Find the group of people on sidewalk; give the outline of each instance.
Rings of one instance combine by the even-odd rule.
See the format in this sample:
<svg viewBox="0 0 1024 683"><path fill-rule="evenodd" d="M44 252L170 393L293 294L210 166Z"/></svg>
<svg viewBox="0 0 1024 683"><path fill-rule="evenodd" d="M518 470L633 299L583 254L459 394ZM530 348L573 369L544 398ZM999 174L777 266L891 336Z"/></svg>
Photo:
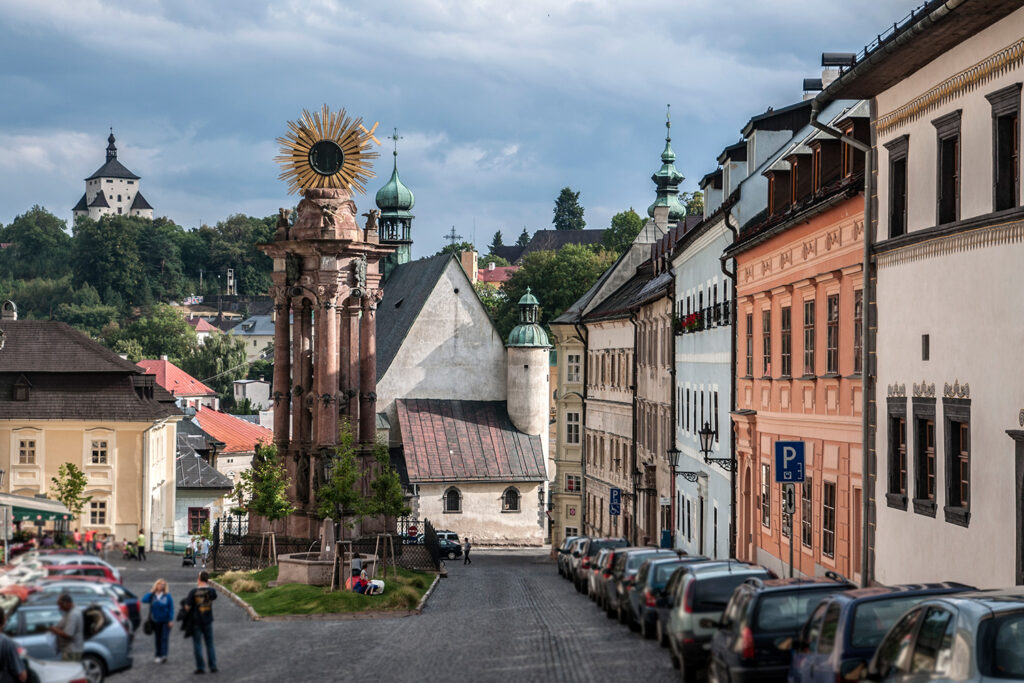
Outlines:
<svg viewBox="0 0 1024 683"><path fill-rule="evenodd" d="M195 674L205 674L208 665L210 673L217 672L216 656L214 643L212 602L217 598L217 592L209 583L209 573L201 570L195 586L181 603L181 609L177 618L185 638L193 638L193 649L196 665ZM144 628L147 633L152 633L155 641L155 663L166 663L168 656L170 630L175 619L174 602L169 592L167 582L163 579L157 579L151 591L143 595L142 602L151 606ZM203 653L204 644L206 652L205 660Z"/></svg>

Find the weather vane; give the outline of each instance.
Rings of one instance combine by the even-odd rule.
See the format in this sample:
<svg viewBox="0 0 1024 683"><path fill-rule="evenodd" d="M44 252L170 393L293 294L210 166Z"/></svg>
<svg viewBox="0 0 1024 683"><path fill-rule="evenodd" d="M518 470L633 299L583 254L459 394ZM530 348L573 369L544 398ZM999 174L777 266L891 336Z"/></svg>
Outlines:
<svg viewBox="0 0 1024 683"><path fill-rule="evenodd" d="M281 145L281 154L274 159L284 168L279 178L288 182L290 193L298 193L311 188L342 188L353 189L365 194L365 183L375 175L370 167L370 159L378 158L377 152L370 151L371 141L381 144L373 134L378 124L367 130L360 119L349 117L344 109L332 113L325 104L320 111L303 111L298 121L288 121L290 132L276 141Z"/></svg>
<svg viewBox="0 0 1024 683"><path fill-rule="evenodd" d="M387 137L393 141L394 148L393 155L397 157L397 143L399 139L404 139L404 137L397 134L397 128L394 128L394 131L392 135Z"/></svg>

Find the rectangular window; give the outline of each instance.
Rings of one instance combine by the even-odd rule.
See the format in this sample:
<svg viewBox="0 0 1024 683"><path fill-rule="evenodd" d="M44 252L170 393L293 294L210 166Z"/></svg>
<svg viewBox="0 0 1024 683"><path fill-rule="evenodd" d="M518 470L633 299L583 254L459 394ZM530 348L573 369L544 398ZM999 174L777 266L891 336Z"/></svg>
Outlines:
<svg viewBox="0 0 1024 683"><path fill-rule="evenodd" d="M713 543L713 552L712 557L717 559L718 555L718 509L716 505L713 509L713 535L712 539Z"/></svg>
<svg viewBox="0 0 1024 683"><path fill-rule="evenodd" d="M801 538L804 547L811 548L813 543L813 522L812 518L813 510L813 492L811 479L808 477L801 486L801 525L802 529Z"/></svg>
<svg viewBox="0 0 1024 683"><path fill-rule="evenodd" d="M746 377L752 377L753 373L753 330L752 332L753 322L752 324L753 317L749 312L746 316L746 329L745 333L746 337Z"/></svg>
<svg viewBox="0 0 1024 683"><path fill-rule="evenodd" d="M803 347L804 375L815 375L815 299L804 301L803 332L804 349Z"/></svg>
<svg viewBox="0 0 1024 683"><path fill-rule="evenodd" d="M821 167L822 163L821 154L821 148L819 144L813 148L812 157L812 192L816 194L821 187Z"/></svg>
<svg viewBox="0 0 1024 683"><path fill-rule="evenodd" d="M210 516L210 512L208 508L200 507L188 507L188 533L193 534L201 533L203 524L209 520Z"/></svg>
<svg viewBox="0 0 1024 683"><path fill-rule="evenodd" d="M826 373L834 374L838 373L839 342L839 295L836 294L827 296L827 338L826 361Z"/></svg>
<svg viewBox="0 0 1024 683"><path fill-rule="evenodd" d="M762 311L762 375L766 377L771 377L771 313L769 309Z"/></svg>
<svg viewBox="0 0 1024 683"><path fill-rule="evenodd" d="M851 176L853 172L853 163L854 155L856 152L853 147L845 143L841 143L841 159L842 177L846 178ZM852 131L851 129L847 135L851 135Z"/></svg>
<svg viewBox="0 0 1024 683"><path fill-rule="evenodd" d="M993 210L998 211L1016 207L1020 200L1020 121L1021 83L1017 83L986 96L991 105L993 120L993 161L994 181Z"/></svg>
<svg viewBox="0 0 1024 683"><path fill-rule="evenodd" d="M19 440L19 464L24 465L35 465L36 448L36 444L35 440Z"/></svg>
<svg viewBox="0 0 1024 683"><path fill-rule="evenodd" d="M970 487L970 454L971 450L970 437L970 403L969 399L944 398L943 403L946 461L946 505L944 509L946 521L968 527L971 494Z"/></svg>
<svg viewBox="0 0 1024 683"><path fill-rule="evenodd" d="M577 527L565 527L565 538L567 538L580 535Z"/></svg>
<svg viewBox="0 0 1024 683"><path fill-rule="evenodd" d="M822 528L822 554L833 559L835 555L835 532L836 484L832 482L823 482L823 505Z"/></svg>
<svg viewBox="0 0 1024 683"><path fill-rule="evenodd" d="M907 193L908 175L907 159L909 136L903 135L885 145L889 156L889 238L897 237L907 232Z"/></svg>
<svg viewBox="0 0 1024 683"><path fill-rule="evenodd" d="M917 476L917 484L916 497L923 500L934 501L935 497L936 456L935 449L935 424L934 419L924 419L918 418L916 439L917 443L917 460L916 464Z"/></svg>
<svg viewBox="0 0 1024 683"><path fill-rule="evenodd" d="M950 502L951 506L967 507L969 503L969 453L968 424L960 422L951 422L952 430L953 448L951 452L953 480L950 489Z"/></svg>
<svg viewBox="0 0 1024 683"><path fill-rule="evenodd" d="M787 306L781 309L781 372L782 376L787 377L791 376L791 345L792 341L791 326L791 307Z"/></svg>
<svg viewBox="0 0 1024 683"><path fill-rule="evenodd" d="M580 413L576 412L566 412L566 444L578 445L580 442Z"/></svg>
<svg viewBox="0 0 1024 683"><path fill-rule="evenodd" d="M855 373L862 373L863 338L864 334L863 317L863 290L854 290L854 355L853 364Z"/></svg>
<svg viewBox="0 0 1024 683"><path fill-rule="evenodd" d="M567 372L566 381L570 383L576 383L580 382L581 358L580 354L567 354Z"/></svg>
<svg viewBox="0 0 1024 683"><path fill-rule="evenodd" d="M761 521L762 525L770 529L771 525L771 472L769 464L762 464L761 497Z"/></svg>
<svg viewBox="0 0 1024 683"><path fill-rule="evenodd" d="M108 464L108 448L106 440L93 440L91 443L91 464Z"/></svg>
<svg viewBox="0 0 1024 683"><path fill-rule="evenodd" d="M106 501L90 501L89 513L90 525L97 526L102 526L106 525L107 509Z"/></svg>
<svg viewBox="0 0 1024 683"><path fill-rule="evenodd" d="M941 225L959 220L960 211L960 131L961 111L958 110L932 121L937 133L938 152L937 157L937 224Z"/></svg>
<svg viewBox="0 0 1024 683"><path fill-rule="evenodd" d="M567 492L576 493L581 492L581 476L573 474L565 474L565 491Z"/></svg>
<svg viewBox="0 0 1024 683"><path fill-rule="evenodd" d="M719 443L719 415L718 392L717 390L713 392L713 416L714 426L715 442Z"/></svg>
<svg viewBox="0 0 1024 683"><path fill-rule="evenodd" d="M890 416L889 421L889 493L906 496L907 492L907 451L906 416Z"/></svg>
<svg viewBox="0 0 1024 683"><path fill-rule="evenodd" d="M685 391L685 419L684 423L685 425L684 430L689 432L690 428L690 390L688 387Z"/></svg>

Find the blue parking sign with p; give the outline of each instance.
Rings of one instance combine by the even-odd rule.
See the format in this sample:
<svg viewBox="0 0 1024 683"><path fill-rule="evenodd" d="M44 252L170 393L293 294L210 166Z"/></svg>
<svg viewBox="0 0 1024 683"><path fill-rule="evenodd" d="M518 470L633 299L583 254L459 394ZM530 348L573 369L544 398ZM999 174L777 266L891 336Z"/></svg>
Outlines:
<svg viewBox="0 0 1024 683"><path fill-rule="evenodd" d="M621 514L621 494L622 492L620 488L611 488L609 498L609 515L613 516Z"/></svg>
<svg viewBox="0 0 1024 683"><path fill-rule="evenodd" d="M776 441L775 446L775 481L786 483L803 483L805 479L805 443L801 441Z"/></svg>

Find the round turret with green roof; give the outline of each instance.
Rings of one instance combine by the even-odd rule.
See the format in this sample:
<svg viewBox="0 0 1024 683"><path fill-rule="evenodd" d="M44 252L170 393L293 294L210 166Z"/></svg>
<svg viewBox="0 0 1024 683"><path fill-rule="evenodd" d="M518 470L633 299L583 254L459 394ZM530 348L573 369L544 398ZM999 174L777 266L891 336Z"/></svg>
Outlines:
<svg viewBox="0 0 1024 683"><path fill-rule="evenodd" d="M674 166L676 156L671 146L670 128L671 124L669 115L666 117L666 144L661 157L663 163L660 169L652 175L652 179L656 186L656 201L648 207L648 214L653 218L655 208L661 206L667 206L669 210L668 215L669 222L677 222L685 218L687 211L684 205L680 202L678 185L684 180L684 176Z"/></svg>
<svg viewBox="0 0 1024 683"><path fill-rule="evenodd" d="M549 339L543 327L538 322L539 302L528 286L526 292L519 300L520 322L511 332L509 336L507 346L512 347L533 347L550 348Z"/></svg>

